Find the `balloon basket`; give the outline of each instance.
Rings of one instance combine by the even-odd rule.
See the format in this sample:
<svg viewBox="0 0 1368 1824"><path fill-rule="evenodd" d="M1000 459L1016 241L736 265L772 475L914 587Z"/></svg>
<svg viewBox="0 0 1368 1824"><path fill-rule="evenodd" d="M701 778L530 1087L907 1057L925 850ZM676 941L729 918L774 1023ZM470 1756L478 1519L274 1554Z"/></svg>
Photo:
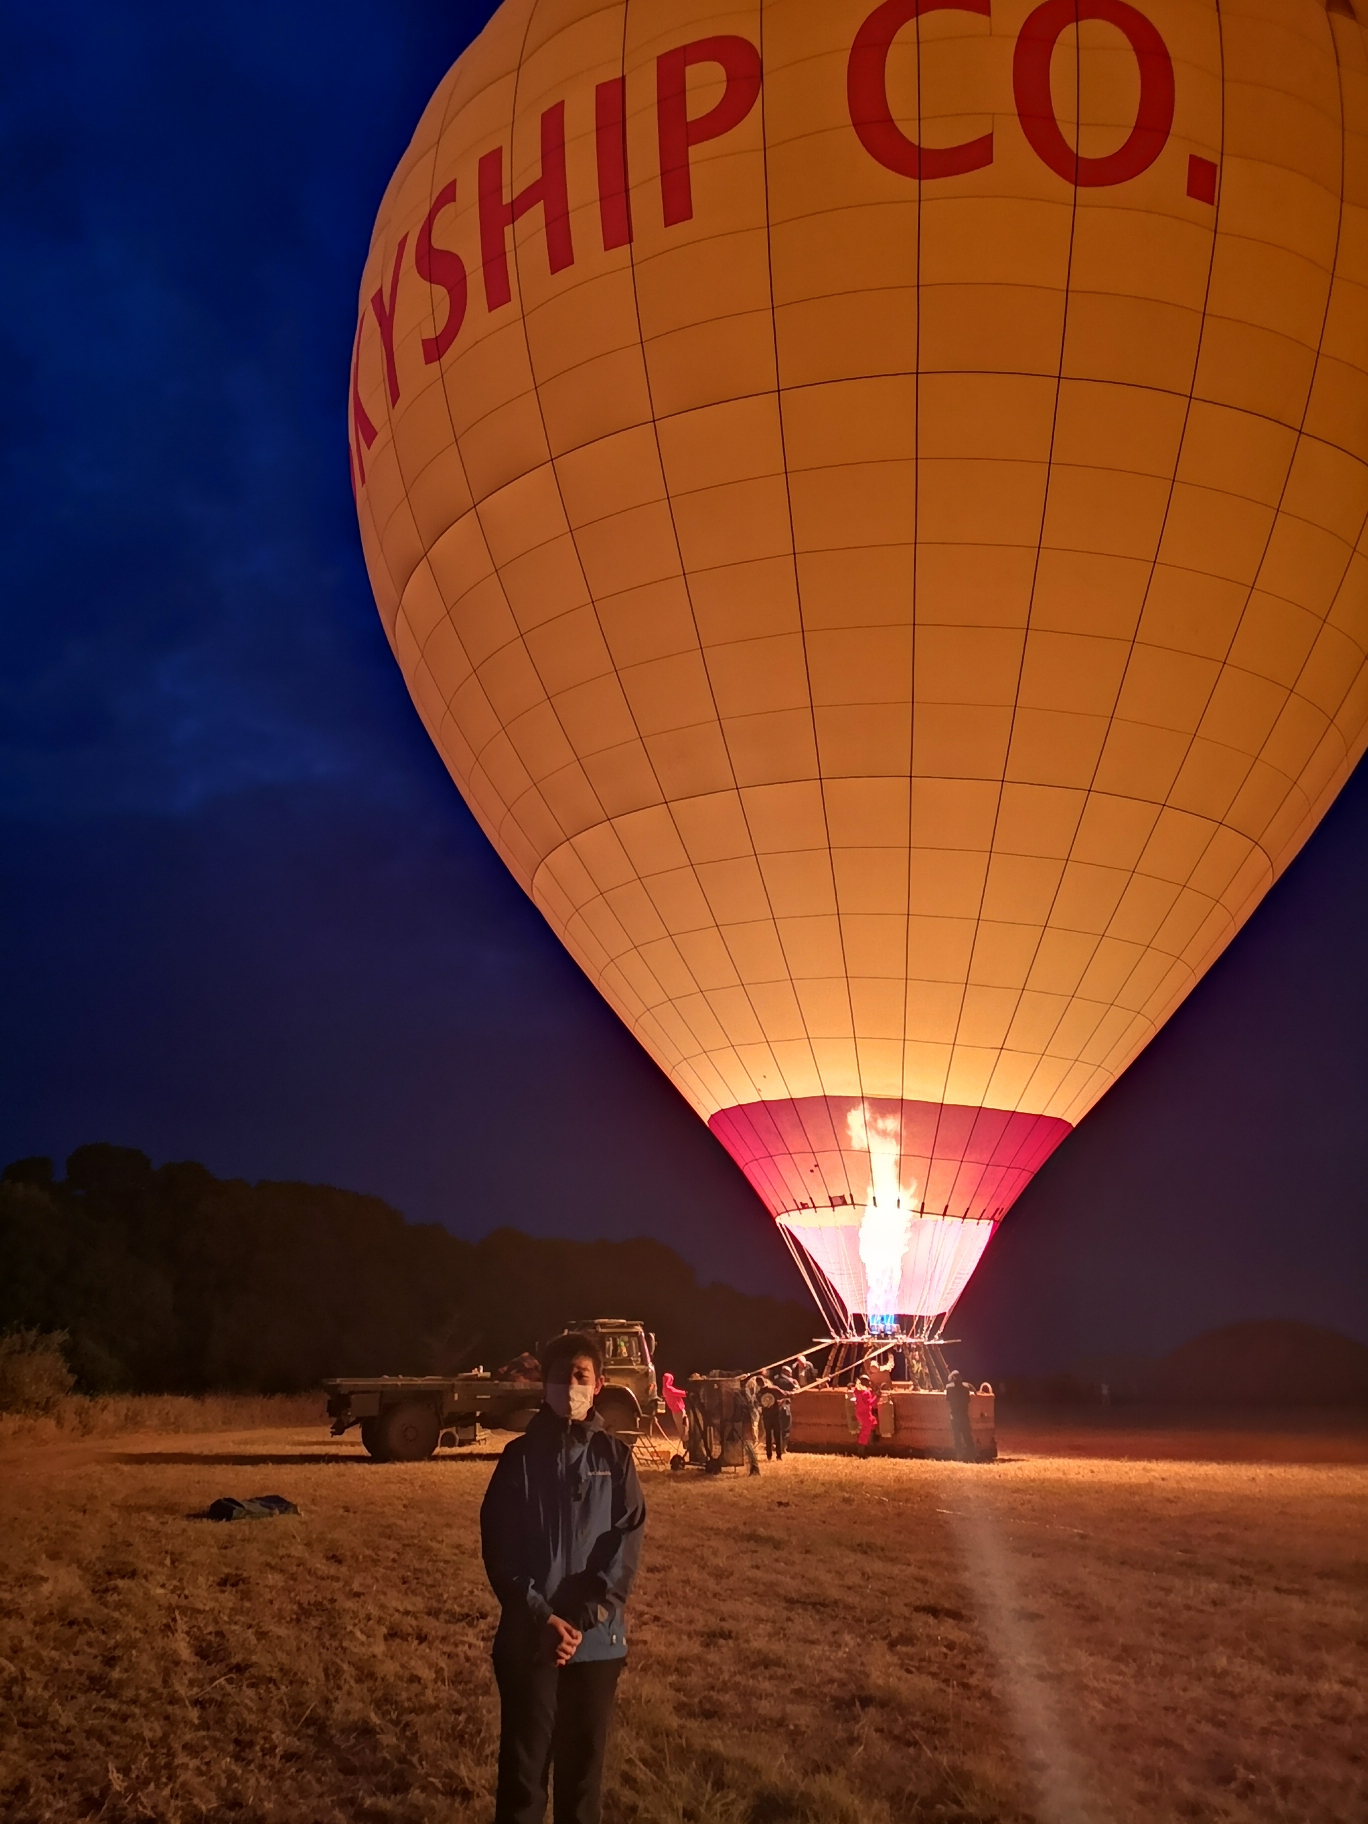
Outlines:
<svg viewBox="0 0 1368 1824"><path fill-rule="evenodd" d="M863 1447L859 1441L860 1426L853 1389L830 1385L801 1390L791 1396L792 1418L786 1449L803 1453L952 1459L957 1455L950 1423L950 1412L943 1393L890 1382L878 1392L878 1433ZM974 1445L974 1461L992 1461L997 1455L995 1432L995 1397L991 1390L970 1395L969 1422Z"/></svg>

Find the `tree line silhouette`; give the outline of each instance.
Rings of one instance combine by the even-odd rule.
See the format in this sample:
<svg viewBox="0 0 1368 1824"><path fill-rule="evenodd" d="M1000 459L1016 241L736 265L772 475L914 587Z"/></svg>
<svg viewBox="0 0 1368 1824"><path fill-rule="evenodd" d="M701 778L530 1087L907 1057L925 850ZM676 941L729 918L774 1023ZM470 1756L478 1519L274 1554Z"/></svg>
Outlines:
<svg viewBox="0 0 1368 1824"><path fill-rule="evenodd" d="M17 1326L67 1332L66 1355L82 1392L296 1392L338 1373L450 1373L480 1365L493 1368L580 1317L638 1317L659 1334L658 1361L678 1374L716 1366L753 1366L810 1343L816 1318L806 1306L700 1283L674 1250L653 1239L585 1242L534 1238L507 1228L470 1243L433 1224L410 1223L380 1199L321 1185L221 1180L197 1162L154 1165L140 1150L95 1143L74 1150L61 1180L46 1157L15 1160L0 1175L0 1332Z"/></svg>

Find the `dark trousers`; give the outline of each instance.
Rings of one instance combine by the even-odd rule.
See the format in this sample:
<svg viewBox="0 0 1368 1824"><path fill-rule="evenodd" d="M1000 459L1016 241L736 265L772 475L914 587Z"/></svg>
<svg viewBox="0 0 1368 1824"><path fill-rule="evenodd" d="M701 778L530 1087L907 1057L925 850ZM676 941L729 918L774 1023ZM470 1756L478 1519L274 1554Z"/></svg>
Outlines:
<svg viewBox="0 0 1368 1824"><path fill-rule="evenodd" d="M775 1457L781 1460L784 1452L788 1428L788 1415L776 1408L767 1408L763 1414L766 1455L767 1459Z"/></svg>
<svg viewBox="0 0 1368 1824"><path fill-rule="evenodd" d="M963 1461L972 1461L977 1459L977 1451L967 1410L962 1412L951 1407L950 1418L953 1446L956 1457Z"/></svg>
<svg viewBox="0 0 1368 1824"><path fill-rule="evenodd" d="M559 1670L553 1664L495 1660L494 1670L502 1704L495 1824L543 1824L549 1781L554 1767L553 1824L599 1824L601 1787L608 1731L618 1681L625 1658L572 1664Z"/></svg>

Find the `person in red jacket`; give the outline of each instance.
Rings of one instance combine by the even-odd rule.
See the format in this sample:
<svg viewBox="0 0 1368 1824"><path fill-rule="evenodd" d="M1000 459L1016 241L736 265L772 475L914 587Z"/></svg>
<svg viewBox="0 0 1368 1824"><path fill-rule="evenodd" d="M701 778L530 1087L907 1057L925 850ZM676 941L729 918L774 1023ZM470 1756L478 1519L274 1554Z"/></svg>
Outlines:
<svg viewBox="0 0 1368 1824"><path fill-rule="evenodd" d="M663 1374L660 1389L661 1397L671 1419L675 1436L682 1440L685 1435L684 1415L687 1401L685 1390L676 1384L671 1372L667 1371Z"/></svg>
<svg viewBox="0 0 1368 1824"><path fill-rule="evenodd" d="M867 1449L878 1430L878 1394L862 1375L856 1384L855 1397L855 1413L858 1426L858 1445L862 1450Z"/></svg>

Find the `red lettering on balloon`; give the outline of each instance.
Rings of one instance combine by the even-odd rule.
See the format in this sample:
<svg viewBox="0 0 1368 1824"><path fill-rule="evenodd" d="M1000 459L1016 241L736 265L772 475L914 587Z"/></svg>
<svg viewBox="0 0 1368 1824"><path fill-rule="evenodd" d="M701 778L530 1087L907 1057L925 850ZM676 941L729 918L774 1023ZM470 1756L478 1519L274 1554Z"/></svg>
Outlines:
<svg viewBox="0 0 1368 1824"><path fill-rule="evenodd" d="M729 133L746 118L759 96L761 84L761 60L757 46L739 36L721 35L694 41L666 52L657 59L657 115L663 218L667 227L692 218L693 210L689 156L690 148ZM687 111L687 69L699 63L720 63L726 78L721 99L707 112L690 120Z"/></svg>
<svg viewBox="0 0 1368 1824"><path fill-rule="evenodd" d="M951 147L926 149L907 137L894 120L887 95L887 61L895 36L907 23L924 14L939 10L959 10L989 16L991 0L885 0L862 24L852 45L847 68L847 97L851 121L863 146L877 162L906 177L930 179L960 175L988 166L993 160L993 132Z"/></svg>
<svg viewBox="0 0 1368 1824"><path fill-rule="evenodd" d="M380 288L372 295L371 306L380 330L390 405L396 404L400 396L394 345L394 323L402 261L408 237L404 235L400 239L395 253L388 295Z"/></svg>
<svg viewBox="0 0 1368 1824"><path fill-rule="evenodd" d="M1216 203L1218 167L1213 161L1192 154L1188 161L1187 196L1212 206Z"/></svg>
<svg viewBox="0 0 1368 1824"><path fill-rule="evenodd" d="M1165 43L1154 25L1125 0L1046 0L1024 21L1014 54L1013 83L1016 108L1026 138L1039 157L1055 173L1078 187L1111 186L1137 177L1155 161L1166 142L1172 125L1175 95L1173 66ZM1054 113L1050 81L1051 60L1057 41L1067 27L1093 18L1113 25L1128 38L1139 67L1141 90L1136 119L1129 137L1116 152L1102 157L1084 157L1067 144Z"/></svg>
<svg viewBox="0 0 1368 1824"><path fill-rule="evenodd" d="M447 311L444 323L435 336L422 338L421 346L425 364L437 363L453 343L463 323L468 304L468 284L465 263L459 254L452 250L434 246L432 236L435 221L441 212L456 204L457 183L453 179L436 196L420 229L415 249L414 264L420 277L445 291L447 298Z"/></svg>
<svg viewBox="0 0 1368 1824"><path fill-rule="evenodd" d="M503 149L499 147L481 157L478 167L478 202L481 248L486 304L491 311L512 301L505 235L514 222L539 203L543 209L549 269L553 274L573 264L574 257L570 226L565 147L565 102L558 102L542 114L540 125L541 168L539 177L510 199L505 201L503 186Z"/></svg>
<svg viewBox="0 0 1368 1824"><path fill-rule="evenodd" d="M630 243L633 239L628 178L625 115L625 78L616 78L596 85L595 94L595 118L597 173L603 248L607 251Z"/></svg>
<svg viewBox="0 0 1368 1824"><path fill-rule="evenodd" d="M366 479L363 449L369 449L376 440L377 432L362 402L359 389L359 357L361 332L365 319L363 314L358 324L354 342L351 372L351 415L355 446L355 465L360 484L364 485Z"/></svg>

